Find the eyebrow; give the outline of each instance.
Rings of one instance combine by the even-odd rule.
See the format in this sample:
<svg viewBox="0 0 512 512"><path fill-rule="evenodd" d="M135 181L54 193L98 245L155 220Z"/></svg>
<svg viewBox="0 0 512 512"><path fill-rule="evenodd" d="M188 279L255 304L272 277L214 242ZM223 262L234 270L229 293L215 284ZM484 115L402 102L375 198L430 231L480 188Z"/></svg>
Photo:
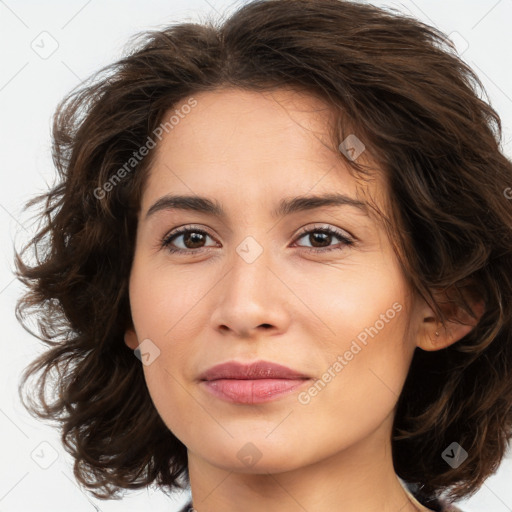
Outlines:
<svg viewBox="0 0 512 512"><path fill-rule="evenodd" d="M340 193L328 193L330 194L301 196L282 199L277 208L271 212L274 218L280 218L295 213L314 209L322 207L347 205L356 208L368 215L367 204L365 203ZM151 216L160 211L171 210L175 209L193 211L212 215L223 219L227 216L221 204L215 200L200 196L176 195L165 195L157 200L148 210L145 216L146 221Z"/></svg>

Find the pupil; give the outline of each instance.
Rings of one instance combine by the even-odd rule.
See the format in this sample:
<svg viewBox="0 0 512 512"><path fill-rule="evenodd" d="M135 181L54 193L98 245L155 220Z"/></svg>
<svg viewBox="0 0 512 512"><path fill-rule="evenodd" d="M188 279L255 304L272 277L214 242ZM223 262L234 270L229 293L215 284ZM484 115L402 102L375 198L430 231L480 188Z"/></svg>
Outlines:
<svg viewBox="0 0 512 512"><path fill-rule="evenodd" d="M325 241L323 242L328 241L328 239L330 236L331 235L327 233L323 233L317 232L310 235L314 239L316 236L317 238L317 240L311 244L314 246L315 246L316 241L321 241L319 242Z"/></svg>
<svg viewBox="0 0 512 512"><path fill-rule="evenodd" d="M195 243L199 243L199 246L202 241L203 236L201 233L193 232L191 233L185 234L184 241L185 239L185 244L188 247L188 242L191 241L192 245ZM190 248L198 248L196 247L189 247Z"/></svg>

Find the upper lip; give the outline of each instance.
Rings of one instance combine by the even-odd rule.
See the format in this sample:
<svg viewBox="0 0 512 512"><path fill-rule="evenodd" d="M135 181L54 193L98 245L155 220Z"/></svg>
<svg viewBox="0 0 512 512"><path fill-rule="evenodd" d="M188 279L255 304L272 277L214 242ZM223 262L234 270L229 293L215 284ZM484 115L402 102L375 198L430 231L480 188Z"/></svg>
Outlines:
<svg viewBox="0 0 512 512"><path fill-rule="evenodd" d="M248 364L232 361L216 365L208 369L199 376L200 380L235 379L243 380L256 379L307 379L311 377L279 364L266 361L258 361Z"/></svg>

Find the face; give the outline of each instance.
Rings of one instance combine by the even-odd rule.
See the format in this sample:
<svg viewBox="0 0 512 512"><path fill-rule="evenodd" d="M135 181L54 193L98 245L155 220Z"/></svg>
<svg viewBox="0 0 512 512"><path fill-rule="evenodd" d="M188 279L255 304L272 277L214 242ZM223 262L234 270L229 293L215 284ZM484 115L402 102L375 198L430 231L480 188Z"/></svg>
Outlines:
<svg viewBox="0 0 512 512"><path fill-rule="evenodd" d="M383 177L377 173L374 180L364 185L351 176L337 148L330 148L327 136L329 109L317 98L286 90L263 93L226 89L194 95L196 105L162 138L142 198L130 284L130 298L134 330L127 331L125 341L133 349L142 343L145 379L155 407L170 430L187 446L189 454L218 467L244 472L283 471L308 465L369 439L374 431L391 428L394 408L403 385L416 344L410 326L416 315L409 291L383 226L365 209L364 202L371 197L382 204L387 192ZM222 379L206 382L200 378L209 367L231 361L246 363L265 361L283 365L305 377L297 379ZM292 203L303 207L276 212L284 200L337 193L352 199L344 204ZM199 203L160 202L160 207L151 208L164 196L204 197L221 208L223 213L191 208Z"/></svg>

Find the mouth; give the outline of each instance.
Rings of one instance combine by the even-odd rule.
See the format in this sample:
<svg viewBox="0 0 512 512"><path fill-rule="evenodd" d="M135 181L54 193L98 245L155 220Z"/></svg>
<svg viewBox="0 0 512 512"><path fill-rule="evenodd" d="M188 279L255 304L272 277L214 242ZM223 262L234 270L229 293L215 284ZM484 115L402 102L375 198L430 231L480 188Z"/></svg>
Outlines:
<svg viewBox="0 0 512 512"><path fill-rule="evenodd" d="M243 364L235 361L231 361L212 367L200 375L200 384L212 395L229 402L244 404L253 404L271 401L290 393L302 386L312 378L310 376L275 363L264 361L258 361L251 364Z"/></svg>

